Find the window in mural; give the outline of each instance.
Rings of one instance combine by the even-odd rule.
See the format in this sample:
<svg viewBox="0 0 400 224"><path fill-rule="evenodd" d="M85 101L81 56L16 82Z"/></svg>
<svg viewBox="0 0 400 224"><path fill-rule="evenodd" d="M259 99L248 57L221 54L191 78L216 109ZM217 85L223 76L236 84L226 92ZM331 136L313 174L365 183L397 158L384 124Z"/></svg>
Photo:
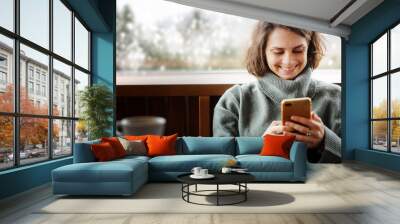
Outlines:
<svg viewBox="0 0 400 224"><path fill-rule="evenodd" d="M400 25L397 25L379 37L370 45L371 59L371 76L370 80L371 84L371 149L395 153L400 153L400 94L397 87L400 85L400 74L399 69L400 63L399 59L400 51L400 46L399 42L400 38Z"/></svg>
<svg viewBox="0 0 400 224"><path fill-rule="evenodd" d="M88 81L91 76L89 55L90 43L89 39L90 33L72 11L60 0L52 0L52 5L49 0L20 0L19 25L16 30L20 30L20 35L14 32L14 0L0 0L0 26L18 35L10 36L9 32L3 33L0 29L0 170L7 169L72 155L75 130L74 126L79 117L79 113L73 114L75 97L77 91L73 92L73 86L90 85ZM51 49L49 36L50 32L49 24L53 24L53 49ZM76 37L73 36L73 17L76 27ZM73 53L78 54L76 64L72 58ZM53 18L49 18L51 5L53 6ZM76 44L77 49L72 49L72 43L75 37ZM19 61L14 61L14 51L19 57ZM15 43L19 43L19 51L15 52ZM19 91L19 97L14 99L15 91ZM18 66L18 75L13 69ZM15 77L17 77L18 85L16 86ZM77 73L75 80L73 73ZM83 132L80 136L85 137Z"/></svg>

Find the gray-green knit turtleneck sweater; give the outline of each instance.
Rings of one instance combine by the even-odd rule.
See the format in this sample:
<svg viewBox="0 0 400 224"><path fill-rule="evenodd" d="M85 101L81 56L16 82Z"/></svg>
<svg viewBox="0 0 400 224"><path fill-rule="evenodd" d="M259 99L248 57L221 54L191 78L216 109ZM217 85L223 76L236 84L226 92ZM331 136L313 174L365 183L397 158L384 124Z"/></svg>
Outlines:
<svg viewBox="0 0 400 224"><path fill-rule="evenodd" d="M261 136L269 126L272 121L277 120L281 120L280 104L283 99L303 97L310 97L312 100L312 110L320 116L325 126L324 149L341 158L341 88L335 84L331 84L311 79L311 69L307 68L294 80L284 80L271 73L267 73L256 81L245 84L236 85L227 90L220 99L214 109L213 128L213 136Z"/></svg>

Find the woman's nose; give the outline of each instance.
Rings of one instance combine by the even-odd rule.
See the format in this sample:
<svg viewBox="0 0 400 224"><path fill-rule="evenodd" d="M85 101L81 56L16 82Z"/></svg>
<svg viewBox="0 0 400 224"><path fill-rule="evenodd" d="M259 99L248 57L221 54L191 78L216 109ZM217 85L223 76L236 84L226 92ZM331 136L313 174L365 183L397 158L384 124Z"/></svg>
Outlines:
<svg viewBox="0 0 400 224"><path fill-rule="evenodd" d="M288 65L289 67L292 63L293 65L294 60L293 59L293 55L291 53L287 53L283 55L282 62L283 65Z"/></svg>

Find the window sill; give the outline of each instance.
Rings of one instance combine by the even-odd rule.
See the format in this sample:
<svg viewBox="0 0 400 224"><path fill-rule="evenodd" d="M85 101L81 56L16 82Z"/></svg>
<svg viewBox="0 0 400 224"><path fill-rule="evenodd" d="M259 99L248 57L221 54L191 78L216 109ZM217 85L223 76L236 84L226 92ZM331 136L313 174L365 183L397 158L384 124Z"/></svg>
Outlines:
<svg viewBox="0 0 400 224"><path fill-rule="evenodd" d="M69 157L65 157L57 159L56 159L40 162L34 164L26 165L20 167L12 168L6 170L0 171L0 176L3 175L9 174L11 173L18 172L41 166L59 162L68 160L73 158L73 156L67 156Z"/></svg>
<svg viewBox="0 0 400 224"><path fill-rule="evenodd" d="M254 76L249 74L244 70L223 70L219 71L149 71L145 72L127 71L117 71L116 82L116 86L133 85L192 85L215 84L238 84L247 83L258 79ZM314 71L312 75L313 79L324 81L330 83L341 83L341 69L320 69Z"/></svg>

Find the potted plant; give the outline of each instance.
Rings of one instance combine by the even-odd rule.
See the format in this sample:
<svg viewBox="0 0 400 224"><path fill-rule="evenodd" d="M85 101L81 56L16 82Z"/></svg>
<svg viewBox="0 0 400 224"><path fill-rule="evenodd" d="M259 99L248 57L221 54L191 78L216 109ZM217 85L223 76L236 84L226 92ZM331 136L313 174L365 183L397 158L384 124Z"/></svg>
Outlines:
<svg viewBox="0 0 400 224"><path fill-rule="evenodd" d="M110 134L107 130L112 126L112 118L113 98L112 93L106 85L100 84L96 84L87 87L79 93L79 104L81 111L81 119L84 120L79 123L84 124L87 128L88 135L88 139L91 140L96 139L107 136L110 136Z"/></svg>

